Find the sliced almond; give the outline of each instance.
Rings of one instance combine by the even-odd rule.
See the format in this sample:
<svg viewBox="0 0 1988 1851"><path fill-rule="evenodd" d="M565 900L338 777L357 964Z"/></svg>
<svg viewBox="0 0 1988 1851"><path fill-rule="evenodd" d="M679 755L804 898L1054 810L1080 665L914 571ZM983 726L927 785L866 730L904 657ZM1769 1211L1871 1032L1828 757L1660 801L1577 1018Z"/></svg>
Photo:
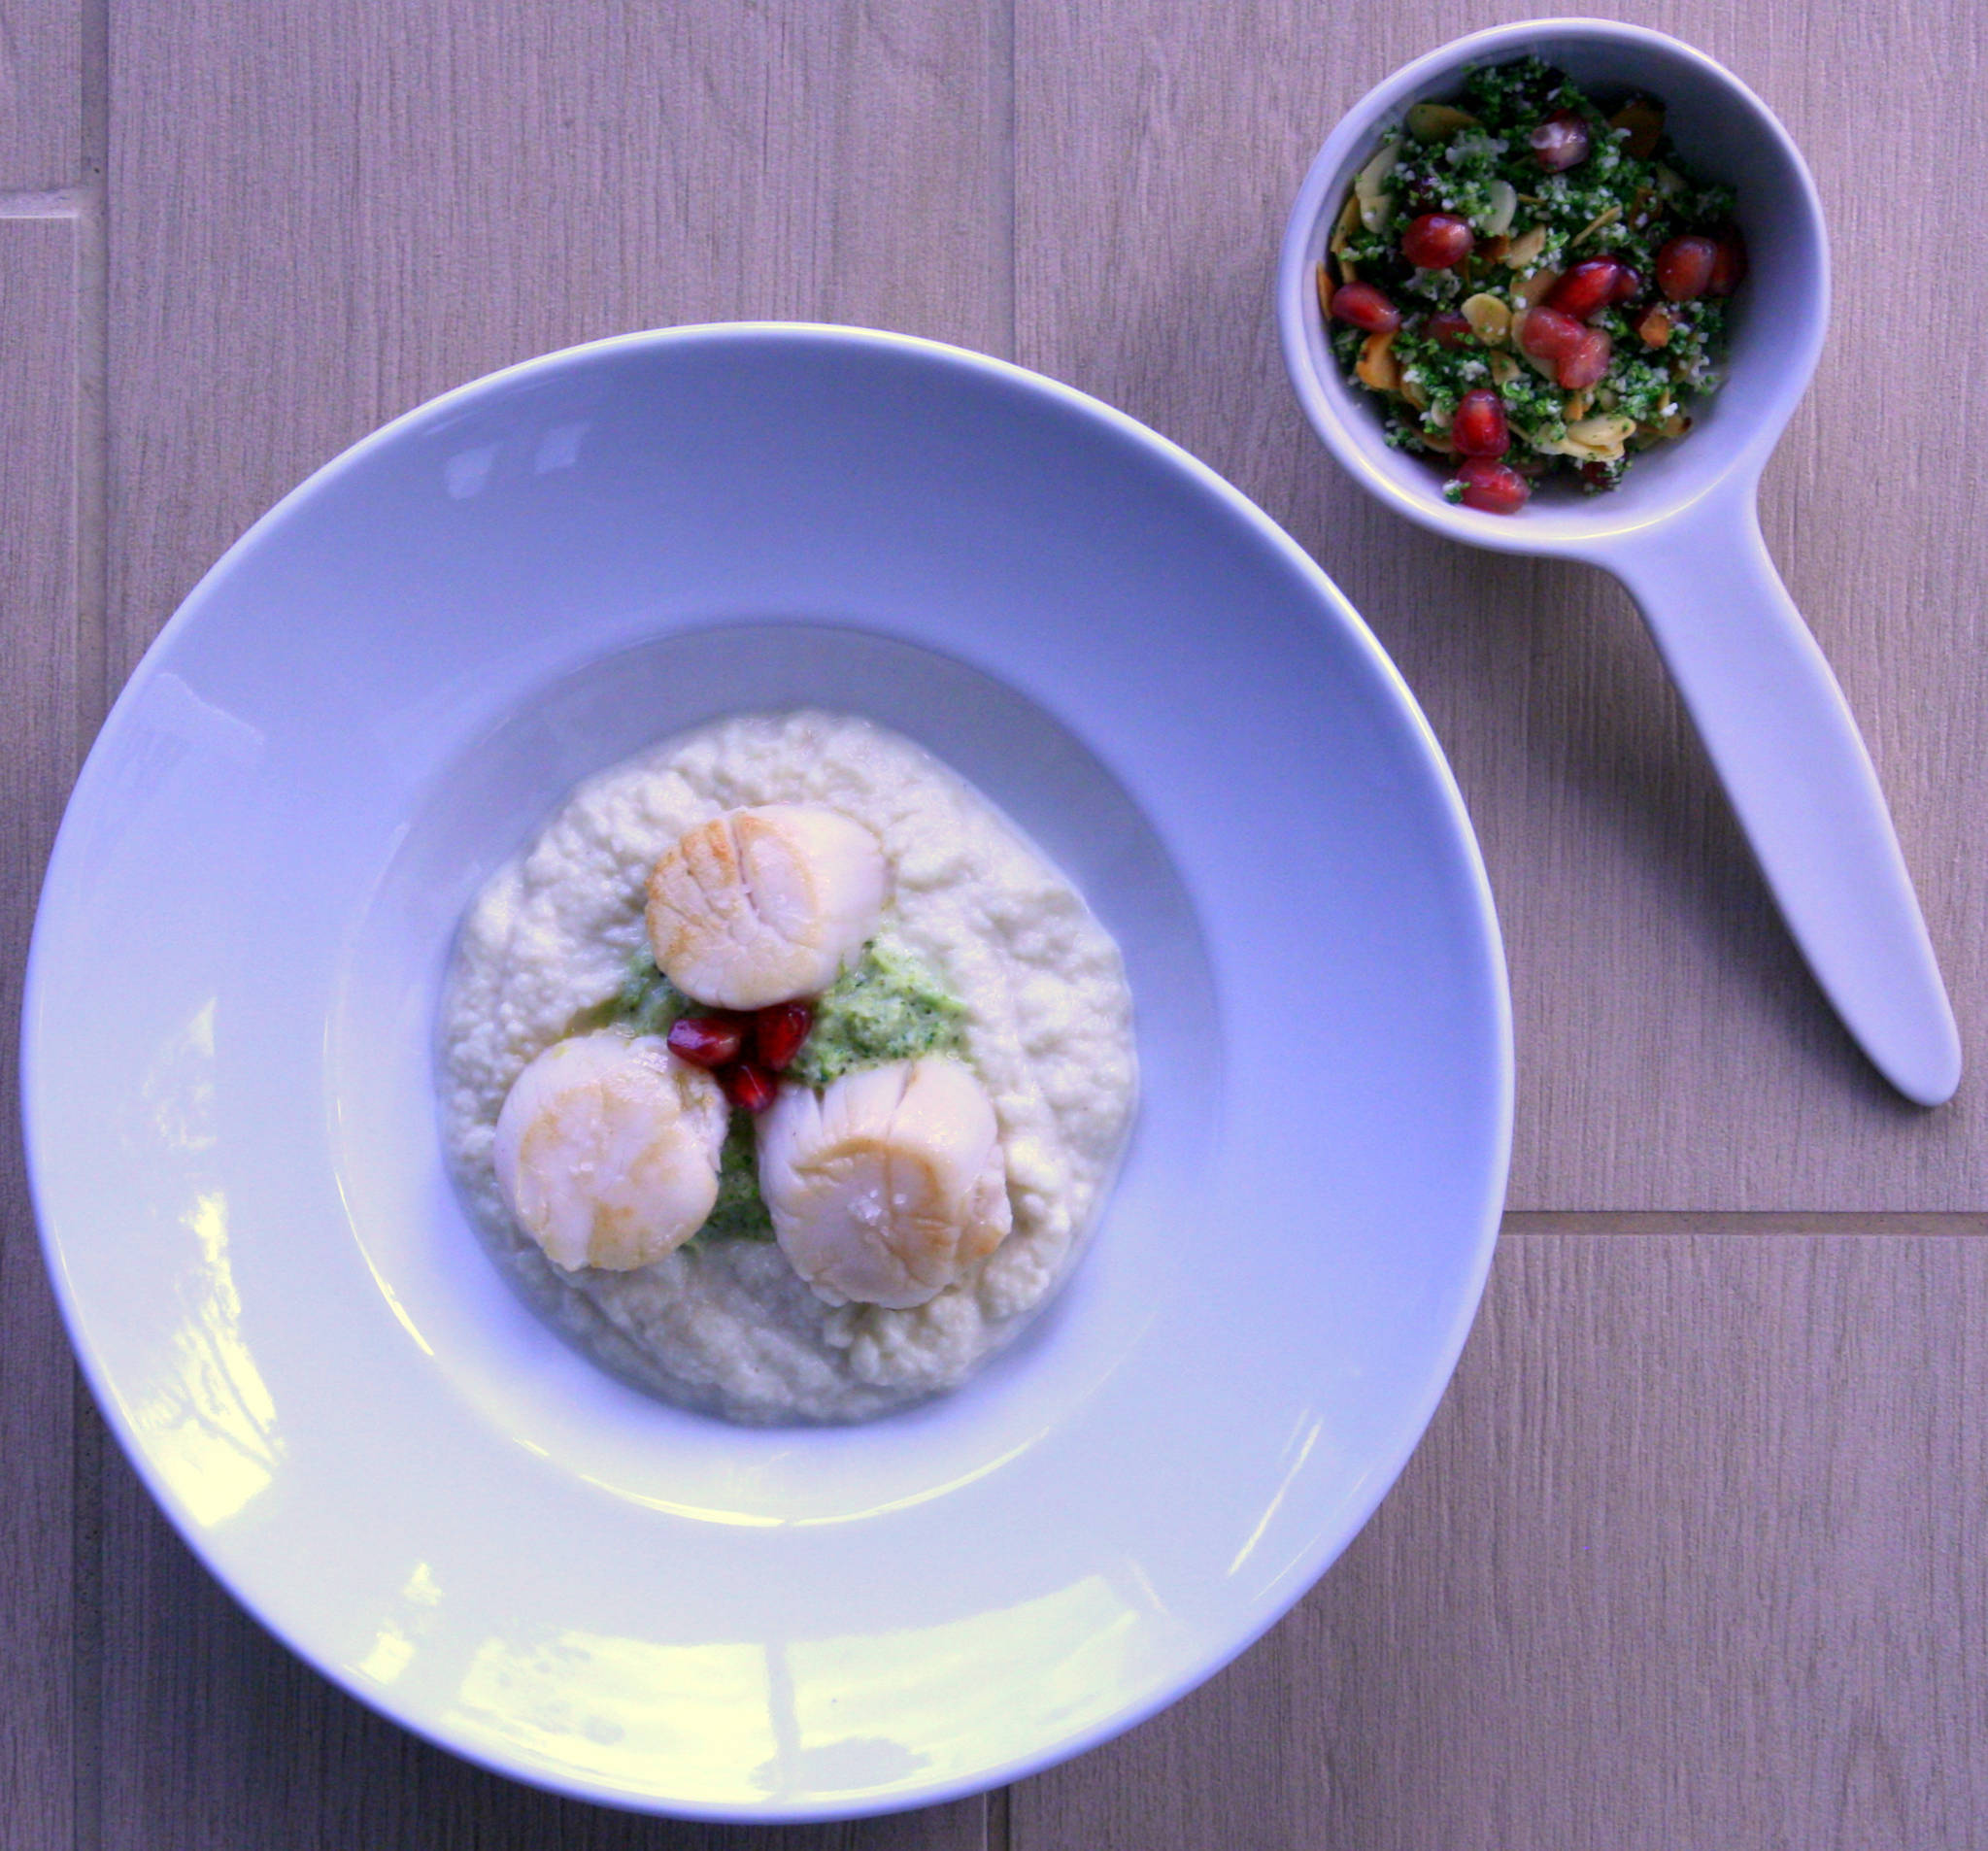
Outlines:
<svg viewBox="0 0 1988 1851"><path fill-rule="evenodd" d="M1576 448L1561 454L1580 454L1599 460L1615 460L1623 454L1627 440L1635 428L1634 421L1627 417L1610 415L1567 421L1566 443Z"/></svg>
<svg viewBox="0 0 1988 1851"><path fill-rule="evenodd" d="M1398 389L1403 397L1419 411L1427 411L1430 402L1428 395L1417 377L1404 368L1399 374Z"/></svg>
<svg viewBox="0 0 1988 1851"><path fill-rule="evenodd" d="M1476 335L1488 347L1499 347L1508 339L1511 322L1511 311L1501 298L1487 292L1479 292L1465 299L1461 311Z"/></svg>
<svg viewBox="0 0 1988 1851"><path fill-rule="evenodd" d="M1519 351L1532 368L1543 378L1557 384L1557 363L1533 353L1521 347Z"/></svg>
<svg viewBox="0 0 1988 1851"><path fill-rule="evenodd" d="M1331 299L1334 292L1332 284L1326 264L1322 261L1316 268L1316 290L1321 313L1329 324L1331 320Z"/></svg>
<svg viewBox="0 0 1988 1851"><path fill-rule="evenodd" d="M1385 185L1398 160L1399 143L1391 141L1383 146L1355 178L1354 192L1362 221L1367 230L1378 232L1384 227L1391 209L1391 195Z"/></svg>
<svg viewBox="0 0 1988 1851"><path fill-rule="evenodd" d="M1426 428L1420 434L1422 444L1428 449L1437 454L1451 455L1457 454L1454 442L1445 434Z"/></svg>
<svg viewBox="0 0 1988 1851"><path fill-rule="evenodd" d="M1624 152L1638 160L1648 159L1654 152L1662 134L1665 120L1664 106L1652 97L1638 95L1631 98L1608 120L1612 128L1629 130L1628 136L1621 146Z"/></svg>
<svg viewBox="0 0 1988 1851"><path fill-rule="evenodd" d="M1359 273L1356 263L1342 252L1335 259L1340 275L1341 284L1357 281Z"/></svg>
<svg viewBox="0 0 1988 1851"><path fill-rule="evenodd" d="M1452 105L1432 102L1421 102L1411 107L1406 114L1406 124L1410 133L1419 141L1427 143L1444 141L1465 128L1477 125L1478 118Z"/></svg>
<svg viewBox="0 0 1988 1851"><path fill-rule="evenodd" d="M1600 229L1621 216L1622 208L1619 203L1608 208L1569 241L1569 249L1579 245Z"/></svg>
<svg viewBox="0 0 1988 1851"><path fill-rule="evenodd" d="M1490 190L1490 203L1484 222L1480 228L1487 238L1499 238L1508 233L1517 209L1518 196L1514 187L1507 181L1493 181Z"/></svg>
<svg viewBox="0 0 1988 1851"><path fill-rule="evenodd" d="M1328 248L1335 256L1342 252L1356 228L1361 224L1360 201L1350 192L1338 217Z"/></svg>
<svg viewBox="0 0 1988 1851"><path fill-rule="evenodd" d="M1519 375L1519 362L1508 353L1496 352L1490 354L1488 362L1494 384L1500 387L1508 384Z"/></svg>
<svg viewBox="0 0 1988 1851"><path fill-rule="evenodd" d="M1659 164L1655 172L1660 192L1668 197L1675 197L1687 190L1687 184L1679 174L1668 166Z"/></svg>
<svg viewBox="0 0 1988 1851"><path fill-rule="evenodd" d="M1486 263L1499 264L1504 261L1510 243L1510 239L1502 234L1486 238L1478 247L1475 254Z"/></svg>
<svg viewBox="0 0 1988 1851"><path fill-rule="evenodd" d="M1637 322L1636 332L1646 347L1659 350L1667 345L1674 328L1664 308L1655 305Z"/></svg>
<svg viewBox="0 0 1988 1851"><path fill-rule="evenodd" d="M1692 428L1692 420L1686 415L1673 409L1662 424L1657 427L1657 435L1668 440L1673 440L1686 434Z"/></svg>
<svg viewBox="0 0 1988 1851"><path fill-rule="evenodd" d="M1560 272L1541 268L1515 285L1513 293L1529 308L1537 306L1553 288L1560 279Z"/></svg>
<svg viewBox="0 0 1988 1851"><path fill-rule="evenodd" d="M1504 261L1512 269L1522 271L1536 263L1544 250L1547 240L1547 231L1545 225L1535 225L1513 240L1506 252Z"/></svg>
<svg viewBox="0 0 1988 1851"><path fill-rule="evenodd" d="M1586 418L1590 407L1589 395L1582 390L1567 395L1564 402L1562 418L1569 426Z"/></svg>
<svg viewBox="0 0 1988 1851"><path fill-rule="evenodd" d="M1355 372L1360 381L1376 390L1392 393L1399 390L1399 367L1392 352L1395 332L1370 334L1363 347Z"/></svg>

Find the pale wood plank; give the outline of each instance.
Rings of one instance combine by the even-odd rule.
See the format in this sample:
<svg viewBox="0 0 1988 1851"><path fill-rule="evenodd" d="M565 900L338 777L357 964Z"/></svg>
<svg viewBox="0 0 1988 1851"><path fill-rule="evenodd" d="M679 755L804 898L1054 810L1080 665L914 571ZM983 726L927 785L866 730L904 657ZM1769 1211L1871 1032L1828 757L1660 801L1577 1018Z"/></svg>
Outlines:
<svg viewBox="0 0 1988 1851"><path fill-rule="evenodd" d="M0 0L0 193L71 187L83 179L83 75L84 32L84 0Z"/></svg>
<svg viewBox="0 0 1988 1851"><path fill-rule="evenodd" d="M182 595L234 534L304 473L387 418L449 386L531 353L627 328L746 316L870 322L1003 352L1011 343L1006 5L835 4L458 8L433 0L354 11L249 0L196 0L169 11L125 6L111 20L111 677L121 679ZM427 1750L330 1690L238 1615L161 1524L120 1460L106 1465L103 1844L139 1851L221 1844L562 1846L980 1846L985 1807L977 1801L898 1821L783 1834L706 1833L550 1801Z"/></svg>
<svg viewBox="0 0 1988 1851"><path fill-rule="evenodd" d="M1514 1236L1502 1245L1484 1315L1430 1436L1374 1521L1286 1623L1201 1692L1115 1744L1013 1790L1013 1851L1082 1844L1094 1851L1472 1851L1525 1845L1663 1851L1685 1845L1939 1851L1981 1845L1988 1813L1988 1431L1974 1416L1988 1355L1988 1236L1691 1234Z"/></svg>
<svg viewBox="0 0 1988 1851"><path fill-rule="evenodd" d="M1376 507L1341 475L1304 425L1281 372L1268 300L1281 222L1312 153L1343 111L1400 61L1515 11L1488 0L1417 0L1338 19L1296 0L1219 8L1185 0L1124 0L1100 9L1019 0L1017 31L1018 357L1127 407L1213 462L1289 526L1340 581L1401 666L1450 753L1483 839L1508 937L1519 1035L1519 1117L1511 1202L1522 1208L1973 1209L1988 1206L1988 1094L1971 1082L1953 1105L1927 1115L1890 1095L1839 1030L1787 942L1627 598L1596 573L1496 557L1432 541ZM1818 172L1836 240L1837 320L1816 387L1769 472L1764 516L1769 541L1865 723L1975 1058L1988 1038L1988 671L1978 587L1988 573L1978 446L1962 439L1988 412L1970 293L1935 257L1988 148L1979 20L1967 0L1761 9L1667 0L1593 8L1673 31L1723 58L1783 114Z"/></svg>
<svg viewBox="0 0 1988 1851"><path fill-rule="evenodd" d="M996 0L936 9L911 0L775 9L724 0L673 7L454 8L432 0L337 13L292 0L194 0L172 10L170 32L145 8L113 21L113 337L114 677L121 678L184 592L235 534L302 475L385 420L447 387L546 350L632 328L727 319L805 319L883 325L1002 353L1010 344L1005 7Z"/></svg>
<svg viewBox="0 0 1988 1851"><path fill-rule="evenodd" d="M20 1147L17 1072L22 968L42 870L78 757L75 501L77 420L76 230L67 219L0 221L0 1461L4 1461L6 1495L0 1501L0 1657L13 1670L0 1710L0 1844L34 1851L70 1844L73 1787L70 1671L73 1368L38 1246Z"/></svg>

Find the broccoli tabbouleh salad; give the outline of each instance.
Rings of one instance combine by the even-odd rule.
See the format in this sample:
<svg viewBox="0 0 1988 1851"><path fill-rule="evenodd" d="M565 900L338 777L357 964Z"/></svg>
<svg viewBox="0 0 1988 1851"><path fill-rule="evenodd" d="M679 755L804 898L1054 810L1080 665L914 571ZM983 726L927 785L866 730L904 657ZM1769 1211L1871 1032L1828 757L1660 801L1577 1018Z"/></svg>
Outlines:
<svg viewBox="0 0 1988 1851"><path fill-rule="evenodd" d="M1728 297L1745 274L1732 188L1692 180L1671 157L1661 102L1638 94L1606 114L1561 73L1533 57L1470 73L1458 103L1423 101L1357 176L1319 270L1319 291L1334 353L1351 379L1384 396L1387 442L1454 463L1445 498L1493 513L1517 513L1539 476L1570 473L1591 492L1615 488L1634 452L1684 434L1691 425L1680 399L1715 389Z"/></svg>

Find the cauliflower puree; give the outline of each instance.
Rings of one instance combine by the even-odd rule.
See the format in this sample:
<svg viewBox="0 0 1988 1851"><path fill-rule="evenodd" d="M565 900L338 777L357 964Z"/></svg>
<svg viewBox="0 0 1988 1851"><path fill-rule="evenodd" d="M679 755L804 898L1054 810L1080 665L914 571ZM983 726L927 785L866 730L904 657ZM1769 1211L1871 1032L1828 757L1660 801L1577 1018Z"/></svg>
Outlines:
<svg viewBox="0 0 1988 1851"><path fill-rule="evenodd" d="M1020 1329L1070 1268L1124 1139L1136 1092L1129 1000L1118 949L1072 887L971 787L908 740L857 718L807 712L729 718L683 735L583 783L525 852L494 874L466 914L447 985L441 1017L441 1102L447 1147L475 1221L496 1260L559 1329L595 1360L665 1398L745 1421L856 1421L957 1384ZM645 886L660 856L689 829L729 809L794 801L828 806L869 828L891 866L891 897L877 940L888 958L895 945L934 972L963 1009L964 1054L994 1104L1014 1228L1001 1244L928 1302L909 1309L827 1301L803 1282L779 1245L710 1231L654 1263L627 1271L556 1267L508 1214L492 1162L496 1121L514 1080L538 1054L612 1005L644 943Z"/></svg>

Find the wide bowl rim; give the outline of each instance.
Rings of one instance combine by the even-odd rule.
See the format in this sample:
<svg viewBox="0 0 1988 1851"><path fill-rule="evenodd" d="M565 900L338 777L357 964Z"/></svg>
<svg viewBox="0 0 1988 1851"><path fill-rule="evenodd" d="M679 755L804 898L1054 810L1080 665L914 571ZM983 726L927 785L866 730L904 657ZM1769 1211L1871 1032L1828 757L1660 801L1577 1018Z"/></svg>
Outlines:
<svg viewBox="0 0 1988 1851"><path fill-rule="evenodd" d="M112 705L76 782L50 856L24 972L19 1076L27 1175L42 1249L73 1352L110 1430L156 1504L202 1565L290 1651L336 1687L413 1734L500 1775L593 1804L713 1822L807 1823L924 1807L977 1794L1079 1755L1144 1720L1206 1680L1276 1623L1359 1532L1404 1467L1446 1390L1476 1314L1494 1253L1509 1171L1514 1097L1513 1031L1507 967L1489 879L1453 773L1411 691L1356 611L1314 560L1241 491L1170 440L1091 395L1008 361L922 337L810 322L738 321L633 331L556 350L469 381L400 414L310 473L248 527L207 570L162 627ZM143 691L228 578L317 495L381 450L485 396L613 353L678 349L692 343L756 344L764 342L891 350L941 367L963 368L1104 425L1164 464L1242 522L1311 591L1320 619L1337 623L1364 653L1417 736L1472 904L1492 1010L1494 1135L1455 1315L1433 1348L1440 1361L1399 1428L1404 1440L1369 1478L1348 1521L1274 1585L1219 1651L1196 1659L1179 1677L1147 1691L1137 1703L1028 1754L876 1805L686 1803L660 1792L635 1796L586 1776L524 1768L395 1708L298 1632L299 1622L258 1598L161 1475L112 1386L104 1358L83 1340L83 1309L66 1263L53 1195L58 1154L50 1147L42 1101L47 1081L38 1060L50 966L59 955L49 926L51 894L73 888L82 871L78 816L95 802Z"/></svg>

